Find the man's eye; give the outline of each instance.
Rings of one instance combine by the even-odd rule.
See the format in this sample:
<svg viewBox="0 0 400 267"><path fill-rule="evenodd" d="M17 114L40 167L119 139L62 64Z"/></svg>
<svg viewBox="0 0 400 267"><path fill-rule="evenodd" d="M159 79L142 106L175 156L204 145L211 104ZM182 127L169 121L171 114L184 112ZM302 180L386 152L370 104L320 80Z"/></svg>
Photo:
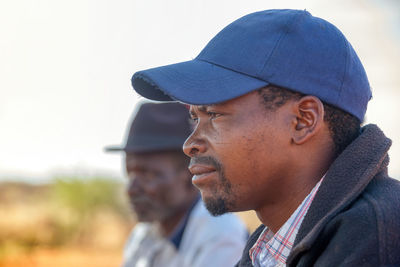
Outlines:
<svg viewBox="0 0 400 267"><path fill-rule="evenodd" d="M219 113L208 111L207 114L211 119L217 118L218 117L222 115Z"/></svg>

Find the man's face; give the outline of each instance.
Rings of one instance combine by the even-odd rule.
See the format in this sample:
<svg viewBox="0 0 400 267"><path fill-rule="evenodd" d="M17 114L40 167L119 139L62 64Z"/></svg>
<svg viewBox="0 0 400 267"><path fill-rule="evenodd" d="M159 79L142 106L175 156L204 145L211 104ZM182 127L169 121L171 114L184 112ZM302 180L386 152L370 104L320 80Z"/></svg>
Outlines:
<svg viewBox="0 0 400 267"><path fill-rule="evenodd" d="M137 154L127 153L126 158L126 168L129 180L128 193L130 201L139 221L162 221L173 216L187 205L187 193L191 185L188 181L188 174L186 169L182 166L178 164L179 156L183 157L183 155L177 155L178 152L163 152L161 153L145 153Z"/></svg>
<svg viewBox="0 0 400 267"><path fill-rule="evenodd" d="M221 104L204 106L191 106L190 112L192 117L196 122L196 127L194 131L184 144L184 151L191 159L190 170L194 176L192 181L200 190L204 201L211 214L218 215L230 211L238 211L254 209L261 209L266 205L274 205L282 196L285 192L285 180L280 178L286 176L290 171L289 161L290 152L286 150L290 145L289 129L292 124L288 105L284 105L276 110L270 111L265 108L261 98L256 91L246 95Z"/></svg>

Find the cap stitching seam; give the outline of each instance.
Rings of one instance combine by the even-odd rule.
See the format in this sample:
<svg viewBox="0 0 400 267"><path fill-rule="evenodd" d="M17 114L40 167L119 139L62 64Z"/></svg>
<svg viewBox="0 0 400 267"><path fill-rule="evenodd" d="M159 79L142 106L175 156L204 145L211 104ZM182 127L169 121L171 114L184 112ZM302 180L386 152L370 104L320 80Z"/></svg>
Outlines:
<svg viewBox="0 0 400 267"><path fill-rule="evenodd" d="M267 59L266 59L264 64L263 66L257 74L257 76L260 76L261 73L264 72L265 69L267 64L274 53L278 46L281 42L284 37L288 35L286 34L291 30L293 25L301 15L305 14L305 12L304 12L297 14L293 19L292 21L286 23L285 26L288 26L286 31L283 33L282 34L279 39L276 43L270 54L269 54Z"/></svg>
<svg viewBox="0 0 400 267"><path fill-rule="evenodd" d="M336 101L335 104L336 105L338 104L341 98L341 95L343 91L343 89L345 78L347 72L349 56L349 48L348 43L343 35L344 34L340 34L344 43L345 47L346 47L346 51L345 66L342 80L341 84L339 88L339 93Z"/></svg>
<svg viewBox="0 0 400 267"><path fill-rule="evenodd" d="M238 71L232 69L213 62L207 60L201 59L195 58L197 59L193 59L195 60L202 61L216 66L227 70L232 71L246 76L265 82L269 82L262 79L261 78L256 76L250 75L246 73Z"/></svg>

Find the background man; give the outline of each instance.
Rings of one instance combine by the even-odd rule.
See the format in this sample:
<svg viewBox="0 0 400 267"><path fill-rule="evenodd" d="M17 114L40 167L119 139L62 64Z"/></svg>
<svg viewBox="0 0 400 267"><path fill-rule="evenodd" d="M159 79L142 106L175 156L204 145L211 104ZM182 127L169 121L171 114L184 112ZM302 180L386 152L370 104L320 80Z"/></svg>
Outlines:
<svg viewBox="0 0 400 267"><path fill-rule="evenodd" d="M247 232L243 225L235 215L229 214L220 218L214 218L210 216L199 199L198 191L191 183L190 174L187 168L190 159L180 149L191 131L187 107L177 103L146 103L141 105L132 123L125 147L109 147L107 151L124 151L126 155L125 159L127 175L129 180L128 189L129 198L139 223L137 224L127 242L124 254L124 266L231 266L239 259L247 237Z"/></svg>
<svg viewBox="0 0 400 267"><path fill-rule="evenodd" d="M263 224L251 236L238 266L400 266L400 184L387 176L388 152L391 142L374 124L360 128L371 94L368 80L363 67L351 45L335 26L305 11L293 10L268 10L247 15L230 24L214 37L195 60L134 73L132 84L136 91L146 97L163 101L173 99L192 104L190 109L197 126L184 145L184 152L191 157L190 170L193 175L193 183L199 188L208 210L215 216L226 212L254 209Z"/></svg>

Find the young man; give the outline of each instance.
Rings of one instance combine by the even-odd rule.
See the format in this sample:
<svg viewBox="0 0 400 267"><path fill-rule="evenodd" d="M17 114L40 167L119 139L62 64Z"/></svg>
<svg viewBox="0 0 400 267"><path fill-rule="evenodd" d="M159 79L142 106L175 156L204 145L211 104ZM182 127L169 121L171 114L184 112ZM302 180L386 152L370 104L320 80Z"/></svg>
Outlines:
<svg viewBox="0 0 400 267"><path fill-rule="evenodd" d="M361 126L371 94L367 77L361 62L350 44L339 30L327 21L313 16L305 10L267 10L245 16L232 23L217 34L194 60L135 73L132 79L133 88L144 97L163 101L176 100L191 104L190 112L197 126L184 145L184 152L191 157L190 170L193 175L193 183L200 189L203 200L211 214L218 215L230 211L255 210L263 224L251 236L237 266L400 266L400 182L387 177L388 153L391 142L376 125Z"/></svg>
<svg viewBox="0 0 400 267"><path fill-rule="evenodd" d="M189 158L182 152L181 147L191 131L187 107L177 103L146 103L141 105L132 123L125 147L108 147L109 151L124 151L126 155L125 159L126 169L129 181L128 188L128 194L134 211L139 222L135 227L126 244L123 266L138 266L142 267L159 266L198 266L231 266L239 259L247 238L247 232L244 226L234 214L228 214L220 218L214 218L208 213L199 197L198 191L191 183L190 174L188 170Z"/></svg>

